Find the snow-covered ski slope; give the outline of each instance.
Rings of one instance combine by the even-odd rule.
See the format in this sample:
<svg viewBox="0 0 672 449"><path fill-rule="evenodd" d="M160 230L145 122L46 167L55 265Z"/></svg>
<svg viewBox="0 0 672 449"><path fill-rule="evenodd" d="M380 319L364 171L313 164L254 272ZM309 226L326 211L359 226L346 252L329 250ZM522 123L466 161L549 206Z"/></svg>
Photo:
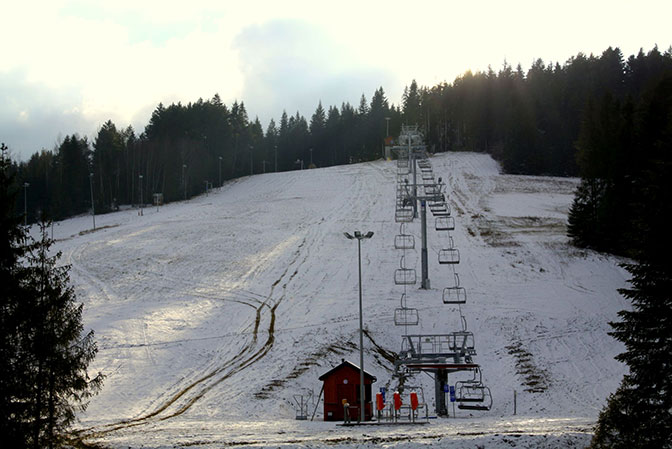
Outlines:
<svg viewBox="0 0 672 449"><path fill-rule="evenodd" d="M53 231L64 262L72 265L71 276L79 300L85 303L85 326L95 331L100 351L91 369L107 375L104 388L79 419L83 437L110 447L220 447L228 445L291 447L387 445L397 447L427 446L548 447L587 443L593 422L609 393L615 390L626 369L612 358L624 348L608 335L608 322L629 305L615 290L626 285L627 274L614 258L570 247L566 237L566 217L577 179L502 175L489 155L452 152L431 157L435 175L444 178L457 227L452 235L462 257L457 271L469 297L462 310L475 337L477 356L495 403L489 412L457 411L457 418L431 420L427 426L344 428L322 422L321 403L314 422L295 421L292 395L321 390L318 377L345 358L358 365L358 279L356 242L345 239L343 232L374 231L374 237L362 243L365 337L365 369L378 377L373 389L397 387L388 353L399 352L404 327L394 327L393 316L403 288L393 283L401 252L392 246L400 225L394 222L396 163L387 161L246 177L229 183L209 195L156 208L123 211L96 217L97 231L89 232L92 217L78 217L59 223ZM442 289L452 281L452 271L436 262L442 239L432 228L428 234L431 291L408 288L408 306L419 308L420 326L407 329L412 334L439 334L461 329L458 308L441 303ZM424 386L425 398L433 411L433 381L423 373L406 383ZM407 261L420 272L419 248L407 253ZM406 227L420 242L420 224L418 219ZM517 391L517 416L513 416L513 390ZM470 374L449 376L450 384Z"/></svg>

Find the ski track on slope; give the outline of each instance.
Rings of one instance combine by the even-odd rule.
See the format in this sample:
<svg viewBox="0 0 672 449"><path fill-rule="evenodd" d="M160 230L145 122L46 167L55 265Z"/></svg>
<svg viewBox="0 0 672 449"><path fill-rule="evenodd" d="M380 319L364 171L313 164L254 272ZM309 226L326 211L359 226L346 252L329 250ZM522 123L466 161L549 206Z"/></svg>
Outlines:
<svg viewBox="0 0 672 449"><path fill-rule="evenodd" d="M101 351L95 366L109 376L101 396L93 399L90 411L83 414L81 436L89 441L108 442L116 447L136 446L163 447L176 436L172 431L194 420L213 423L292 416L291 394L319 388L317 377L345 357L357 362L357 244L343 238L343 231L375 231L374 238L362 243L362 269L365 303L365 365L383 385L391 383L390 364L380 352L397 352L403 330L390 323L401 292L391 281L400 254L391 247L399 226L393 222L395 162L375 162L325 169L247 177L226 184L206 197L146 210L143 218L130 211L96 217L106 229L78 236L88 225L84 216L62 223L59 230L72 236L58 241L80 299L85 301L85 324L95 329ZM409 289L409 301L421 312L419 333L440 333L454 331L457 310L462 309L476 338L477 361L484 368L484 380L492 387L495 406L485 417L485 434L489 417L510 415L512 388L519 391L519 414L594 420L607 394L615 388L624 368L610 358L621 350L607 335L604 324L626 305L614 292L625 280L614 259L570 248L556 224L572 181L502 175L488 155L464 153L432 156L435 176L446 180L457 227L452 234L462 257L456 269L470 296L464 308L441 305L441 288L451 281L452 271L430 264L432 291ZM517 341L531 354L535 369L548 374L548 385L543 393L522 393L526 379L517 373L516 359L503 348ZM421 376L408 381L422 385L432 408L432 380ZM430 254L437 253L442 241L432 229L429 236ZM419 241L419 224L413 223L407 229ZM407 258L419 270L419 251ZM432 438L446 437L439 429ZM228 441L225 434L211 441ZM557 190L566 197L552 197ZM291 446L287 439L277 445ZM395 439L386 444L401 446Z"/></svg>
<svg viewBox="0 0 672 449"><path fill-rule="evenodd" d="M84 438L99 438L109 432L145 424L152 421L163 421L180 415L185 412L213 388L234 374L248 367L263 358L273 346L275 318L275 310L284 298L285 292L277 301L272 298L276 286L282 282L296 261L296 258L287 268L280 278L271 286L271 290L266 300L259 305L256 310L256 318L252 341L246 346L234 357L222 366L200 378L194 382L176 392L172 397L150 413L134 419L106 425L101 428L95 428L85 429L81 435ZM268 337L261 347L257 349L257 343L260 323L262 319L262 315L265 310L270 311ZM297 274L296 270L289 278L288 282ZM304 246L305 240L299 247Z"/></svg>
<svg viewBox="0 0 672 449"><path fill-rule="evenodd" d="M274 337L272 328L275 324L275 310L284 298L287 285L298 273L301 265L310 257L310 245L306 245L306 240L298 247L306 247L305 255L301 262L286 282L282 285L283 291L283 296L270 307L267 300L272 300L274 288L281 283L296 261L292 261L283 274L271 287L271 292L268 297L258 308L253 341L231 360L219 368L179 391L152 412L134 419L106 425L103 429L86 429L87 434L96 437L100 437L107 433L134 426L145 424L151 420L166 420L180 415L189 409L196 401L200 399L209 391L221 382L259 360L268 353L271 348ZM245 354L249 354L255 347L257 339L259 322L261 321L260 313L264 310L264 306L269 307L272 315L270 319L271 325L268 331L269 338L264 345L250 357L237 364L239 360L243 359ZM185 398L186 404L180 407L174 412L170 412L174 404L193 389L197 390L191 398ZM361 182L356 182L354 196L358 198L361 194ZM332 211L332 215L337 216L341 213L341 208L337 208ZM176 278L161 277L165 280L176 282ZM347 201L341 201L342 208L347 206ZM317 235L314 231L310 239L315 240ZM227 368L231 369L219 377ZM301 253L297 251L297 259ZM146 339L144 332L142 336ZM255 269L259 268L258 264Z"/></svg>

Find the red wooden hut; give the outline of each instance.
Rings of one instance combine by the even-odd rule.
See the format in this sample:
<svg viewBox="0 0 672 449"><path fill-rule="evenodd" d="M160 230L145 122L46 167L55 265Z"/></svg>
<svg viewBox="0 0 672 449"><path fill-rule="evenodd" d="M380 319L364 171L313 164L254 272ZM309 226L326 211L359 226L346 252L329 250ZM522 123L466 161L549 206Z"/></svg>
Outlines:
<svg viewBox="0 0 672 449"><path fill-rule="evenodd" d="M342 363L321 376L318 379L324 382L323 388L324 390L324 421L342 421L344 418L344 412L342 400L346 399L350 405L350 418L356 422L360 414L360 367L342 359ZM372 384L378 379L365 371L364 374L365 396L365 420L370 420L373 415L372 396Z"/></svg>

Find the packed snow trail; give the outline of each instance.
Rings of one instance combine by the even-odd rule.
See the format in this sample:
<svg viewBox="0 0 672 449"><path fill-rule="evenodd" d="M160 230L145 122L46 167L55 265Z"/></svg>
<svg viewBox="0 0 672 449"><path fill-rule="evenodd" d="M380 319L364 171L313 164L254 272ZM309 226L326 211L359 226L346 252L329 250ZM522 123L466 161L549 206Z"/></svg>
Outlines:
<svg viewBox="0 0 672 449"><path fill-rule="evenodd" d="M116 447L169 447L192 423L202 430L190 430L184 442L246 440L224 422L249 423L249 429L269 429L268 420L293 419L292 394L320 391L318 377L345 358L358 361L357 246L344 238L343 232L374 231L374 237L362 244L365 339L365 368L379 378L377 386L393 387L391 355L399 351L403 329L392 324L400 293L392 280L399 256L392 244L399 225L394 222L395 163L381 162L255 176L235 180L206 196L157 208L145 208L143 217L132 209L96 217L101 229L89 233L90 216L69 219L55 226L56 250L62 250L79 299L85 303L85 325L95 330L100 351L91 369L107 375L104 388L80 417L83 436ZM453 235L462 257L457 269L470 297L463 309L476 338L477 360L493 393L493 411L472 416L458 411L458 420L440 420L421 432L424 438L447 438L446 424L464 432L476 422L485 434L496 434L502 427L498 420L511 414L513 390L518 392L518 414L529 417L529 433L541 432L531 423L546 422L548 435L586 429L625 371L612 357L623 349L606 332L617 311L628 306L615 290L625 285L624 271L617 266L619 260L570 247L565 236L566 213L577 181L570 179L500 175L497 164L486 154L462 153L433 156L434 173L446 180L457 227ZM448 333L460 325L456 310L441 303L441 291L450 273L430 258L440 249L440 239L429 231L431 291L409 289L409 305L419 309L421 322L413 333ZM318 441L327 428L323 423L291 423L301 441ZM425 386L426 397L431 400L433 383L427 376L416 376L412 383ZM408 228L419 240L419 224L413 222ZM419 264L418 252L410 252L408 262ZM524 434L525 419L517 418L518 428ZM316 439L299 437L312 431L317 432ZM388 445L404 446L394 438ZM290 446L289 437L277 444Z"/></svg>

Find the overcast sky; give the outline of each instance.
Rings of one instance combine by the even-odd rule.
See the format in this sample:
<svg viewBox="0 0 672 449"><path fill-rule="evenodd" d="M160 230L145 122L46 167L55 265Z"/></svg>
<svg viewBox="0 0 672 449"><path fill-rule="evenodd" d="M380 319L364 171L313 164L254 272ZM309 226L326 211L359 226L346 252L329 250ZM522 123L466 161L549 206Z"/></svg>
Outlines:
<svg viewBox="0 0 672 449"><path fill-rule="evenodd" d="M99 1L4 1L0 6L0 140L9 146L13 155L24 160L41 148L52 149L58 139L70 134L93 137L108 118L120 128L132 125L140 135L158 103L187 102L211 98L217 92L226 104L243 100L251 119L258 115L265 129L270 117L278 120L284 108L290 115L298 111L309 119L320 100L325 107L348 101L356 106L363 92L369 101L374 91L382 85L390 102L400 104L403 88L415 78L421 86L452 81L467 70L499 70L504 61L527 70L535 58L562 63L579 52L598 55L609 46L620 48L626 58L641 48L648 52L656 43L663 52L672 44L672 3L668 0L611 1L567 0L560 2L503 0L382 2L372 1L265 1L191 0L180 2L129 0Z"/></svg>

